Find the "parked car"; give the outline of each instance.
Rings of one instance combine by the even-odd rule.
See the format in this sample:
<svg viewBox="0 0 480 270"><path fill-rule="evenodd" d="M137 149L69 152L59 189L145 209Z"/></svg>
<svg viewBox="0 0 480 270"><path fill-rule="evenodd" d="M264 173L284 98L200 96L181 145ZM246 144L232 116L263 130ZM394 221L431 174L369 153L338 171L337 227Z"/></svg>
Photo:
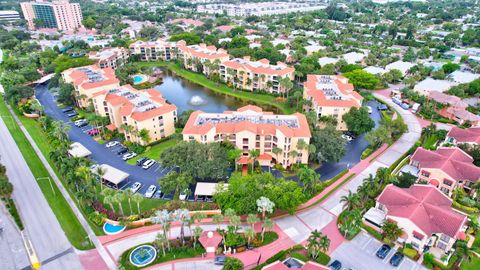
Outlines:
<svg viewBox="0 0 480 270"><path fill-rule="evenodd" d="M380 104L377 108L378 111L387 111L388 110L388 106L384 104Z"/></svg>
<svg viewBox="0 0 480 270"><path fill-rule="evenodd" d="M214 264L217 265L224 265L226 261L226 256L216 256L214 259Z"/></svg>
<svg viewBox="0 0 480 270"><path fill-rule="evenodd" d="M75 111L72 111L66 114L66 116L70 118L77 116L79 114Z"/></svg>
<svg viewBox="0 0 480 270"><path fill-rule="evenodd" d="M104 145L108 148L110 148L115 146L119 144L121 144L117 141L111 141L109 142L108 142Z"/></svg>
<svg viewBox="0 0 480 270"><path fill-rule="evenodd" d="M133 193L135 193L141 188L142 184L139 182L135 182L130 188Z"/></svg>
<svg viewBox="0 0 480 270"><path fill-rule="evenodd" d="M155 185L150 185L145 193L145 197L150 198L153 196L157 188Z"/></svg>
<svg viewBox="0 0 480 270"><path fill-rule="evenodd" d="M349 142L353 140L354 139L350 136L346 134L342 134L341 137L347 141Z"/></svg>
<svg viewBox="0 0 480 270"><path fill-rule="evenodd" d="M338 270L342 269L342 265L340 261L336 260L334 261L329 265L330 269L334 270Z"/></svg>
<svg viewBox="0 0 480 270"><path fill-rule="evenodd" d="M70 107L66 107L62 109L63 114L64 113L67 113L73 111L73 108L69 106Z"/></svg>
<svg viewBox="0 0 480 270"><path fill-rule="evenodd" d="M88 123L85 119L84 121L82 121L75 125L79 128L84 127L88 125Z"/></svg>
<svg viewBox="0 0 480 270"><path fill-rule="evenodd" d="M145 162L144 163L142 166L142 168L146 170L153 166L156 162L154 160L150 159Z"/></svg>
<svg viewBox="0 0 480 270"><path fill-rule="evenodd" d="M86 135L94 136L98 135L100 133L99 129L95 128L93 128L91 129L86 132L88 134Z"/></svg>
<svg viewBox="0 0 480 270"><path fill-rule="evenodd" d="M367 106L368 113L370 114L374 111L373 110L371 106Z"/></svg>
<svg viewBox="0 0 480 270"><path fill-rule="evenodd" d="M390 260L390 263L391 265L396 267L400 265L400 264L403 260L404 259L404 255L399 251L397 251Z"/></svg>
<svg viewBox="0 0 480 270"><path fill-rule="evenodd" d="M185 189L185 190L181 192L179 196L179 200L184 201L186 200L189 193L190 193L189 189Z"/></svg>
<svg viewBox="0 0 480 270"><path fill-rule="evenodd" d="M127 151L128 153L128 148L124 147L123 147L117 151L117 155L122 155L126 153Z"/></svg>
<svg viewBox="0 0 480 270"><path fill-rule="evenodd" d="M146 157L141 157L143 158L139 158L136 162L137 167L138 166L142 166L147 160L150 160Z"/></svg>
<svg viewBox="0 0 480 270"><path fill-rule="evenodd" d="M390 245L384 244L377 250L376 255L377 257L383 259L388 255L391 249Z"/></svg>
<svg viewBox="0 0 480 270"><path fill-rule="evenodd" d="M137 156L137 154L133 152L129 152L129 153L124 154L122 158L125 162L126 161L136 156Z"/></svg>

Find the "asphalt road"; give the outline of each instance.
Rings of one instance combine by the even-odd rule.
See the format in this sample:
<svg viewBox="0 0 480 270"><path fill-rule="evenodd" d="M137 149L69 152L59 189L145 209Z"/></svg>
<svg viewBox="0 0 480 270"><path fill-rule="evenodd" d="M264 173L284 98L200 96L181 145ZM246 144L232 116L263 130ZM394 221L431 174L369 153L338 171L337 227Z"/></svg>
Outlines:
<svg viewBox="0 0 480 270"><path fill-rule="evenodd" d="M138 166L133 166L126 163L120 156L115 153L118 147L114 147L110 149L101 144L97 143L92 137L84 133L84 131L89 129L89 127L77 128L61 110L57 105L52 94L48 90L46 85L41 85L36 88L35 95L42 105L46 114L55 119L68 123L71 127L69 134L69 137L71 141L80 143L92 152L91 159L100 164L108 164L129 174L128 182L124 183L123 188L129 186L135 182L141 182L142 186L139 192L143 195L149 185L158 185L157 180L167 174L170 170L162 168L157 164L153 166L149 169L145 170Z"/></svg>
<svg viewBox="0 0 480 270"><path fill-rule="evenodd" d="M34 177L15 142L9 132L2 119L0 117L0 153L1 161L7 168L7 174L14 187L14 193L13 195L25 226L26 231L43 266L42 269L48 270L79 269L83 269L79 259L65 235L36 182Z"/></svg>
<svg viewBox="0 0 480 270"><path fill-rule="evenodd" d="M0 203L0 227L4 231L0 233L0 258L2 258L0 261L0 269L7 270L23 269L29 267L30 263L22 240L21 235L14 222L10 217L8 213L6 208Z"/></svg>

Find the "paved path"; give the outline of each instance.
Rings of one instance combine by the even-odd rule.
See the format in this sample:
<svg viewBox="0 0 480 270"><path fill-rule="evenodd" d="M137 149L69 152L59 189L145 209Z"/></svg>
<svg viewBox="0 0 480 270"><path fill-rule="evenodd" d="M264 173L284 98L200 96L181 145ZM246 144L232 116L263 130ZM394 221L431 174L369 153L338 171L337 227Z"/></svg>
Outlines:
<svg viewBox="0 0 480 270"><path fill-rule="evenodd" d="M33 139L12 110L10 111L14 118L20 126L21 130L24 134L32 146L34 150L40 159L52 178L69 205L72 209L76 216L87 233L90 239L93 243L109 269L116 269L116 265L115 263L108 254L89 225L82 213L80 211L75 203L70 196L68 192L64 187L62 183L53 170L45 157L38 147ZM13 144L21 156L21 154L14 141ZM9 135L8 131L2 120L3 127ZM41 197L46 202L40 190L39 189ZM25 162L26 169L28 169L28 166ZM47 208L51 211L47 204ZM28 192L26 190L26 195ZM3 134L1 137L3 138ZM23 159L23 155L21 158Z"/></svg>
<svg viewBox="0 0 480 270"><path fill-rule="evenodd" d="M18 147L9 132L3 120L0 117L0 151L1 161L7 168L7 174L14 187L14 198L18 207L28 235L36 251L40 261L48 261L48 263L44 263L42 269L48 270L51 269L59 270L68 269L83 269L77 255L73 252L64 253L65 251L73 249L65 235L36 182L35 178L29 168ZM55 257L61 253L62 257Z"/></svg>
<svg viewBox="0 0 480 270"><path fill-rule="evenodd" d="M0 269L5 270L10 270L21 269L31 266L27 255L25 249L21 235L13 220L11 218L7 210L1 202L0 204L0 228L3 228L3 232L0 235Z"/></svg>

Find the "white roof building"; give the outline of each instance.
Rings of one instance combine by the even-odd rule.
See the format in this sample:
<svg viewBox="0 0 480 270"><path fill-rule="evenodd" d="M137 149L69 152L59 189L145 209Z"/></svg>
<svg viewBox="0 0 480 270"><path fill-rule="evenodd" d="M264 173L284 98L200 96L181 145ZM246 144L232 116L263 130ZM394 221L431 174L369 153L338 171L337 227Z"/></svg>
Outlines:
<svg viewBox="0 0 480 270"><path fill-rule="evenodd" d="M198 182L197 181L196 188L194 194L196 196L213 196L214 192L215 193L218 183ZM224 184L224 188L228 188L228 184Z"/></svg>
<svg viewBox="0 0 480 270"><path fill-rule="evenodd" d="M338 62L339 60L338 58L322 57L318 60L320 66L323 66L329 64L334 64Z"/></svg>
<svg viewBox="0 0 480 270"><path fill-rule="evenodd" d="M480 78L480 74L476 74L469 72L465 72L457 70L458 71L455 71L448 76L450 80L451 80L457 83L462 84L469 83L479 78Z"/></svg>
<svg viewBox="0 0 480 270"><path fill-rule="evenodd" d="M347 53L342 56L345 61L349 64L353 64L357 63L362 62L366 55L364 53L350 52L351 53Z"/></svg>
<svg viewBox="0 0 480 270"><path fill-rule="evenodd" d="M309 45L304 47L307 52L307 55L310 55L321 50L323 50L327 47L323 46L317 45Z"/></svg>
<svg viewBox="0 0 480 270"><path fill-rule="evenodd" d="M389 64L385 66L385 70L389 71L395 69L399 70L402 74L404 76L407 74L408 70L414 66L416 65L413 63L401 61L400 60Z"/></svg>
<svg viewBox="0 0 480 270"><path fill-rule="evenodd" d="M371 74L376 75L381 75L387 72L386 71L384 68L375 66L369 66L363 69L363 70Z"/></svg>
<svg viewBox="0 0 480 270"><path fill-rule="evenodd" d="M426 78L426 79L422 81L415 85L414 90L414 91L418 92L423 95L428 96L429 96L430 92L435 91L440 92L444 92L451 88L452 86L456 85L456 83L446 80L437 80L430 78Z"/></svg>
<svg viewBox="0 0 480 270"><path fill-rule="evenodd" d="M69 155L73 157L81 158L90 156L92 154L91 151L90 151L80 143L79 142L75 142L70 145L70 149L68 151Z"/></svg>
<svg viewBox="0 0 480 270"><path fill-rule="evenodd" d="M103 180L108 182L114 185L118 188L118 185L129 177L129 174L106 164L99 165L104 172L105 173L101 176ZM93 172L96 173L95 169Z"/></svg>

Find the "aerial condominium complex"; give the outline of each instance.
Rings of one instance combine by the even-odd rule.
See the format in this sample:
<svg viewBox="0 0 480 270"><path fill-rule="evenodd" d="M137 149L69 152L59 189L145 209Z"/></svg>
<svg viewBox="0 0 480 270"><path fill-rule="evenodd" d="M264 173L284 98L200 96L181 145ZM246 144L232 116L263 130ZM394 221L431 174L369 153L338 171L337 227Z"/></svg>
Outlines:
<svg viewBox="0 0 480 270"><path fill-rule="evenodd" d="M96 65L95 65L67 69L62 73L62 78L67 83L71 83L75 89L74 94L77 106L85 108L89 106L89 100L98 92L114 88L119 87L119 81L116 77L113 69L107 68L102 69Z"/></svg>
<svg viewBox="0 0 480 270"><path fill-rule="evenodd" d="M279 14L284 14L296 12L308 12L316 10L324 9L327 7L324 5L317 5L305 3L285 2L260 2L258 3L248 3L228 4L220 3L214 4L200 5L197 7L197 11L200 12L212 14L226 14L229 16L240 16L244 17L253 16L274 15Z"/></svg>
<svg viewBox="0 0 480 270"><path fill-rule="evenodd" d="M163 40L158 40L156 41L137 41L131 44L129 48L130 48L130 53L134 55L139 55L139 59L142 61L152 61L161 60L168 61L176 58L176 42L170 42Z"/></svg>
<svg viewBox="0 0 480 270"><path fill-rule="evenodd" d="M54 28L65 31L78 29L83 27L82 22L82 14L80 6L78 3L71 3L67 0L48 1L40 0L33 2L24 2L20 3L24 17L27 22L28 28L32 30L36 28Z"/></svg>
<svg viewBox="0 0 480 270"><path fill-rule="evenodd" d="M116 68L124 65L127 61L129 57L129 50L125 48L116 47L114 48L108 48L97 52L95 51L90 52L88 55L89 58L97 61L97 63L100 68L109 68L116 69Z"/></svg>
<svg viewBox="0 0 480 270"><path fill-rule="evenodd" d="M337 120L337 129L346 131L347 127L342 118L345 113L349 112L352 107L360 108L362 104L363 98L359 93L354 91L354 86L348 83L348 79L342 76L318 75L308 75L307 80L304 85L304 98L312 102L310 109L315 111L318 118L325 116L331 116Z"/></svg>
<svg viewBox="0 0 480 270"><path fill-rule="evenodd" d="M240 108L236 111L226 111L223 113L207 113L200 111L192 113L182 133L184 141L197 141L203 143L229 141L239 149L243 151L243 156L238 162L241 164L249 164L249 150L259 150L260 154L256 159L263 166L270 166L274 164L280 164L285 167L288 167L296 163L308 164L308 146L311 136L310 130L306 118L303 114L297 113L290 115L275 115L270 112L263 112L262 109L256 106L249 105Z"/></svg>
<svg viewBox="0 0 480 270"><path fill-rule="evenodd" d="M141 144L145 144L162 139L176 132L174 125L177 118L176 105L168 104L157 90L151 89L139 91L128 85L118 87L102 91L95 94L92 99L96 113L103 116L108 116L111 123L108 128L112 130L119 128L123 130L126 140ZM145 141L140 134L142 128L149 132L149 140Z"/></svg>
<svg viewBox="0 0 480 270"><path fill-rule="evenodd" d="M185 68L193 71L203 73L207 75L211 73L213 69L210 65L218 64L229 59L229 55L226 50L218 49L214 46L208 46L204 44L194 45L186 45L185 41L181 41L177 43L177 49L178 53L177 57L182 60Z"/></svg>
<svg viewBox="0 0 480 270"><path fill-rule="evenodd" d="M295 69L281 62L279 62L275 65L270 64L269 60L263 59L256 61L250 61L248 56L243 59L237 58L222 62L220 66L220 78L224 81L232 84L239 88L253 91L262 90L272 93L283 93L288 90L281 83L281 79L284 78L294 79L294 73Z"/></svg>

